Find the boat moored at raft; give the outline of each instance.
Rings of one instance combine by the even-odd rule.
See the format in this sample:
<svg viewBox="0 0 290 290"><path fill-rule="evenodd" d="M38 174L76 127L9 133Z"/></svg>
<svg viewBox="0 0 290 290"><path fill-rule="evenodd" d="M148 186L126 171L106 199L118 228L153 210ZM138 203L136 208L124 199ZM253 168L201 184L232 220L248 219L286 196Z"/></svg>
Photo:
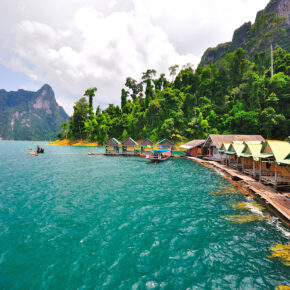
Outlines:
<svg viewBox="0 0 290 290"><path fill-rule="evenodd" d="M171 154L171 153L170 149L157 149L159 150L155 150L153 154L147 157L149 159L151 163L156 163L164 161L169 159Z"/></svg>

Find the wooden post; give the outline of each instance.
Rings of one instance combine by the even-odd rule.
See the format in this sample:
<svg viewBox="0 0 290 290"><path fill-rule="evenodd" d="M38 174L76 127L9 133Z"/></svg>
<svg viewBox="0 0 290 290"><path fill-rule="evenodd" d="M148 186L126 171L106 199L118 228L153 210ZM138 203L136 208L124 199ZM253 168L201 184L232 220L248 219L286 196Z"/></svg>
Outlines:
<svg viewBox="0 0 290 290"><path fill-rule="evenodd" d="M277 176L278 178L277 173L277 164L275 161L275 181L274 188L277 189Z"/></svg>
<svg viewBox="0 0 290 290"><path fill-rule="evenodd" d="M255 179L256 173L255 160L253 158L253 176Z"/></svg>
<svg viewBox="0 0 290 290"><path fill-rule="evenodd" d="M244 158L242 157L241 161L242 159L242 172L244 172Z"/></svg>
<svg viewBox="0 0 290 290"><path fill-rule="evenodd" d="M259 159L260 163L259 176L259 181L261 182L262 166L262 159L261 158Z"/></svg>

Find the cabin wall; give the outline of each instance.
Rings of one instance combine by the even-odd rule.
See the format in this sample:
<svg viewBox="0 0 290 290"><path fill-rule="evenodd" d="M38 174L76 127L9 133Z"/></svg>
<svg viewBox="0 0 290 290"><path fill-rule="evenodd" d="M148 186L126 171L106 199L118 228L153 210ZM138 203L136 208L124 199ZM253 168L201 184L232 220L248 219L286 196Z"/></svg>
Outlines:
<svg viewBox="0 0 290 290"><path fill-rule="evenodd" d="M279 176L288 177L290 178L290 168L289 166L281 165L277 165L277 173ZM274 177L275 174L275 163L272 163L270 169L271 172Z"/></svg>
<svg viewBox="0 0 290 290"><path fill-rule="evenodd" d="M115 145L113 146L109 146L107 144L105 148L107 153L109 151L114 152L119 152L119 147Z"/></svg>
<svg viewBox="0 0 290 290"><path fill-rule="evenodd" d="M278 168L280 173L277 173L284 177L288 177L290 182L290 166L284 165L279 165Z"/></svg>
<svg viewBox="0 0 290 290"><path fill-rule="evenodd" d="M252 168L253 166L253 159L250 157L241 157L241 162L244 164L245 168Z"/></svg>
<svg viewBox="0 0 290 290"><path fill-rule="evenodd" d="M202 155L202 150L201 145L200 147L196 147L189 150L188 149L188 153L192 156Z"/></svg>
<svg viewBox="0 0 290 290"><path fill-rule="evenodd" d="M281 165L277 165L277 172L278 176L289 177L290 179L290 168L289 166ZM270 173L271 176L275 176L275 163L262 163L262 172L266 172Z"/></svg>
<svg viewBox="0 0 290 290"><path fill-rule="evenodd" d="M153 148L145 147L141 147L141 152L143 153L147 153L152 152Z"/></svg>
<svg viewBox="0 0 290 290"><path fill-rule="evenodd" d="M208 148L208 155L212 156L210 157L212 158L220 161L221 159L220 153L219 153L217 148L214 146L212 146Z"/></svg>
<svg viewBox="0 0 290 290"><path fill-rule="evenodd" d="M226 164L226 160L228 159L227 155L223 153L224 154L220 153L220 157L221 163Z"/></svg>
<svg viewBox="0 0 290 290"><path fill-rule="evenodd" d="M230 162L232 162L236 161L236 156L232 154L228 154L230 155L227 155Z"/></svg>

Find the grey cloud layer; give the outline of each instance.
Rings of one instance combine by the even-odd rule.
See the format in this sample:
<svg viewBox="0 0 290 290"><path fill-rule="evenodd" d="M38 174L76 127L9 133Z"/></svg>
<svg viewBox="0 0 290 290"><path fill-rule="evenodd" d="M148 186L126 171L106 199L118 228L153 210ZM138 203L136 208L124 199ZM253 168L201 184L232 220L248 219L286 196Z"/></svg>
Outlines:
<svg viewBox="0 0 290 290"><path fill-rule="evenodd" d="M249 1L241 0L233 1L225 0L215 1L211 0L199 1L179 0L181 1L149 0L96 1L84 0L60 1L46 1L26 0L23 7L23 1L16 1L1 3L0 7L9 12L10 16L4 15L3 21L5 25L0 27L0 42L4 41L0 48L2 63L14 70L24 72L34 81L52 84L60 103L67 109L72 107L73 102L82 95L85 89L91 86L98 86L98 91L96 101L101 104L119 103L120 91L127 76L137 78L148 68L155 68L159 73L166 72L169 66L176 63L181 64L189 63L197 64L200 56L205 48L227 39L233 29L231 24L236 25L237 20L232 10L238 5L244 8L239 11L241 19L250 20L244 16L249 14L248 8L253 6ZM267 1L263 0L256 0L253 9L251 19L256 11L264 6ZM8 34L4 27L10 27Z"/></svg>

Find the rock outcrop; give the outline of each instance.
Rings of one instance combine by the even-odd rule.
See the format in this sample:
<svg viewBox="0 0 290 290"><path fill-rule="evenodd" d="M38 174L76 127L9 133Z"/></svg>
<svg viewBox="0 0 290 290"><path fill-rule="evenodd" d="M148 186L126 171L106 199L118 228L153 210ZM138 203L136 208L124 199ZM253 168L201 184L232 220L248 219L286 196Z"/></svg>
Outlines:
<svg viewBox="0 0 290 290"><path fill-rule="evenodd" d="M51 87L46 84L41 89L36 92L21 90L9 92L0 89L0 139L19 140L47 140L56 137L57 132L61 130L61 123L70 119L62 107L57 104L54 93Z"/></svg>
<svg viewBox="0 0 290 290"><path fill-rule="evenodd" d="M276 44L288 51L290 50L290 0L271 0L268 4L265 9L258 12L256 18L255 23L247 22L237 29L235 31L231 42L220 44L216 47L207 49L201 59L200 65L206 65L212 62L216 62L230 52L234 51L240 47L247 50L251 58L256 52L260 52L269 49L271 42L275 48Z"/></svg>

